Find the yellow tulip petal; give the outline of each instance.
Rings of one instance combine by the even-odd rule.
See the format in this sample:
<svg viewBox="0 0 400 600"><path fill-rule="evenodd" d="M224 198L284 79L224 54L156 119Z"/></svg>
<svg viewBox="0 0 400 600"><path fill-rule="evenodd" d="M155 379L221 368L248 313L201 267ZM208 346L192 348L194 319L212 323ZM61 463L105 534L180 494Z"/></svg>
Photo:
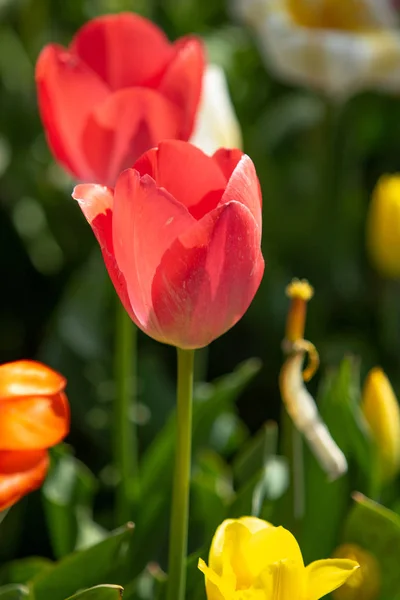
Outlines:
<svg viewBox="0 0 400 600"><path fill-rule="evenodd" d="M236 589L245 589L251 586L253 580L252 555L249 551L249 545L254 535L245 525L238 520L234 520L233 522L228 524L225 530L224 541L224 545L222 555L222 572L224 576L228 571L228 564L230 565L236 578Z"/></svg>
<svg viewBox="0 0 400 600"><path fill-rule="evenodd" d="M253 516L245 516L238 519L238 522L242 524L252 533L256 533L261 530L272 528L275 527L271 523Z"/></svg>
<svg viewBox="0 0 400 600"><path fill-rule="evenodd" d="M304 598L304 569L299 567L298 563L284 559L271 564L263 571L258 582L262 584L265 596L269 600L293 600L296 598Z"/></svg>
<svg viewBox="0 0 400 600"><path fill-rule="evenodd" d="M226 538L226 531L228 527L233 526L233 529L229 535L230 539L233 534L237 541L245 540L250 537L245 530L246 529L252 534L264 529L273 527L270 523L256 517L249 516L245 516L238 519L227 519L217 528L212 541L209 557L209 565L215 572L221 574L223 563L222 556L226 548L227 539ZM239 524L238 526L234 524Z"/></svg>
<svg viewBox="0 0 400 600"><path fill-rule="evenodd" d="M230 585L229 580L221 577L210 568L206 564L202 559L199 559L198 566L199 570L205 575L205 579L207 595L208 600L228 600L232 598L235 590Z"/></svg>
<svg viewBox="0 0 400 600"><path fill-rule="evenodd" d="M327 594L341 586L353 573L360 566L357 562L347 559L327 559L316 561L307 566L305 570L306 575L307 591L306 600L318 600Z"/></svg>
<svg viewBox="0 0 400 600"><path fill-rule="evenodd" d="M385 480L389 480L395 477L400 469L400 407L391 384L382 369L375 367L369 372L365 382L363 390L361 408L370 427L377 445L381 468Z"/></svg>
<svg viewBox="0 0 400 600"><path fill-rule="evenodd" d="M218 527L212 541L209 557L209 566L215 573L223 577L234 578L234 584L237 589L243 589L247 588L251 585L253 578L253 570L251 566L251 555L248 551L248 546L251 541L253 536L258 532L273 528L271 524L255 517L246 516L238 519L227 519Z"/></svg>
<svg viewBox="0 0 400 600"><path fill-rule="evenodd" d="M246 556L254 577L261 573L270 564L279 562L284 559L291 562L299 569L304 567L301 551L297 542L293 535L287 530L282 527L270 527L262 530L251 536L247 546Z"/></svg>
<svg viewBox="0 0 400 600"><path fill-rule="evenodd" d="M212 570L219 574L222 574L222 567L223 563L222 559L222 555L224 551L225 541L225 532L227 527L236 521L233 519L226 519L218 527L213 537L210 549L209 556L209 565Z"/></svg>
<svg viewBox="0 0 400 600"><path fill-rule="evenodd" d="M375 266L385 277L397 279L400 277L400 197L400 174L393 175L383 175L379 180L373 192L368 214L367 223L367 244L370 256Z"/></svg>

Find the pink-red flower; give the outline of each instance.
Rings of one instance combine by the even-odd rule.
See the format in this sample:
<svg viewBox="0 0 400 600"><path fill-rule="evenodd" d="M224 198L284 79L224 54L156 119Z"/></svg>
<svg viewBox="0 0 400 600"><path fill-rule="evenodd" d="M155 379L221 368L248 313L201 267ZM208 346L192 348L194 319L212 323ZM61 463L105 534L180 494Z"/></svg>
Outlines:
<svg viewBox="0 0 400 600"><path fill-rule="evenodd" d="M171 140L162 142L139 158L132 169L125 170L117 180L115 190L95 184L81 184L74 189L73 197L78 201L100 244L107 269L121 300L132 319L142 330L155 339L182 348L198 348L206 345L229 329L243 316L258 289L263 273L264 263L261 251L261 192L254 166L250 158L237 150L219 149L211 158L189 143Z"/></svg>
<svg viewBox="0 0 400 600"><path fill-rule="evenodd" d="M52 43L43 49L37 62L36 77L40 112L49 145L56 159L78 180L96 182L113 186L120 172L133 164L140 155L163 139L177 139L188 140L192 132L200 97L204 66L203 44L196 38L189 36L171 44L160 29L149 21L135 14L122 13L117 15L108 15L91 20L78 31L68 49Z"/></svg>
<svg viewBox="0 0 400 600"><path fill-rule="evenodd" d="M49 464L48 449L62 440L68 434L70 419L69 406L64 390L66 382L62 376L43 364L34 361L23 360L0 365L0 512L15 503L23 496L39 487L46 476Z"/></svg>

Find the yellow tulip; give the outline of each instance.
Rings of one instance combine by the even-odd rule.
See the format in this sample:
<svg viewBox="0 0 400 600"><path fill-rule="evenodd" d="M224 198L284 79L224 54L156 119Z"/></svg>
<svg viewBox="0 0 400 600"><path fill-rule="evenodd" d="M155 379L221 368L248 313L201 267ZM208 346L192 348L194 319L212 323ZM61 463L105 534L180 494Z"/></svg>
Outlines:
<svg viewBox="0 0 400 600"><path fill-rule="evenodd" d="M394 8L389 0L231 0L234 5L234 11L254 29L262 52L269 67L279 75L293 82L315 88L336 99L345 99L356 92L367 88L398 92L400 88L400 34L396 29L397 20Z"/></svg>
<svg viewBox="0 0 400 600"><path fill-rule="evenodd" d="M385 175L379 179L373 194L369 212L367 226L367 243L371 258L378 270L385 276L391 278L400 278L400 175Z"/></svg>
<svg viewBox="0 0 400 600"><path fill-rule="evenodd" d="M360 547L354 544L344 544L338 547L334 553L334 558L346 558L354 560L359 563L361 568L354 572L340 589L334 591L333 596L335 600L375 600L379 597L380 589L380 570L378 562L374 556Z"/></svg>
<svg viewBox="0 0 400 600"><path fill-rule="evenodd" d="M387 481L392 479L397 475L400 470L400 408L392 387L384 372L379 368L373 368L369 373L366 379L363 390L361 407L377 446L381 472L383 479Z"/></svg>
<svg viewBox="0 0 400 600"><path fill-rule="evenodd" d="M300 549L293 535L282 527L275 527L260 519L253 517L243 517L239 519L228 519L219 526L212 541L208 566L200 558L199 569L204 573L208 600L318 600L344 583L358 567L358 563L348 559L332 559L316 561L305 567Z"/></svg>

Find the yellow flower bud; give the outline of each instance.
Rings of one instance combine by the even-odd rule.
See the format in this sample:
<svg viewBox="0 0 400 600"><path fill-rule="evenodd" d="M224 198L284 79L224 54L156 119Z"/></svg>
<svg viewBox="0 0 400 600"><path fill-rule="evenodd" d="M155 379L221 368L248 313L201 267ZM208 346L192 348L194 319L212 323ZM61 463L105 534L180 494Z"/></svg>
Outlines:
<svg viewBox="0 0 400 600"><path fill-rule="evenodd" d="M333 592L334 600L377 600L380 590L380 568L378 562L374 556L365 550L354 544L345 544L338 547L334 553L334 558L345 558L353 560L359 563L360 568L351 575L341 588Z"/></svg>
<svg viewBox="0 0 400 600"><path fill-rule="evenodd" d="M387 480L391 479L400 471L400 408L392 387L384 372L379 368L374 368L368 373L364 386L361 407L377 446L382 479Z"/></svg>
<svg viewBox="0 0 400 600"><path fill-rule="evenodd" d="M235 597L250 600L289 600L310 598L318 600L344 583L358 567L357 562L347 559L333 559L316 561L305 567L300 549L293 535L282 527L276 527L260 519L253 517L243 517L239 519L228 519L219 526L212 541L208 567L200 558L199 569L204 573L208 600L231 600Z"/></svg>
<svg viewBox="0 0 400 600"><path fill-rule="evenodd" d="M391 278L400 278L400 175L385 175L380 178L374 190L368 216L367 229L367 243L371 258L377 269L385 276Z"/></svg>

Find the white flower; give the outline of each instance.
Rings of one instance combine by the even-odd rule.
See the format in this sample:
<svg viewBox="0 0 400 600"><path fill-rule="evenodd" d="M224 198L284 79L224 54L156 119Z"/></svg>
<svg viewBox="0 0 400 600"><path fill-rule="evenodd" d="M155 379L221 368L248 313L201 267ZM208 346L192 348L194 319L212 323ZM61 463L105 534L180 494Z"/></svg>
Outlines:
<svg viewBox="0 0 400 600"><path fill-rule="evenodd" d="M400 91L400 32L395 29L396 13L389 0L233 0L235 12L255 30L263 54L271 69L288 80L318 89L337 99L343 99L362 89L380 89L395 92Z"/></svg>
<svg viewBox="0 0 400 600"><path fill-rule="evenodd" d="M230 98L227 83L223 69L216 65L212 64L207 67L204 75L202 95L195 128L190 141L208 154L213 154L219 147L236 148L241 148L242 142L240 127Z"/></svg>

